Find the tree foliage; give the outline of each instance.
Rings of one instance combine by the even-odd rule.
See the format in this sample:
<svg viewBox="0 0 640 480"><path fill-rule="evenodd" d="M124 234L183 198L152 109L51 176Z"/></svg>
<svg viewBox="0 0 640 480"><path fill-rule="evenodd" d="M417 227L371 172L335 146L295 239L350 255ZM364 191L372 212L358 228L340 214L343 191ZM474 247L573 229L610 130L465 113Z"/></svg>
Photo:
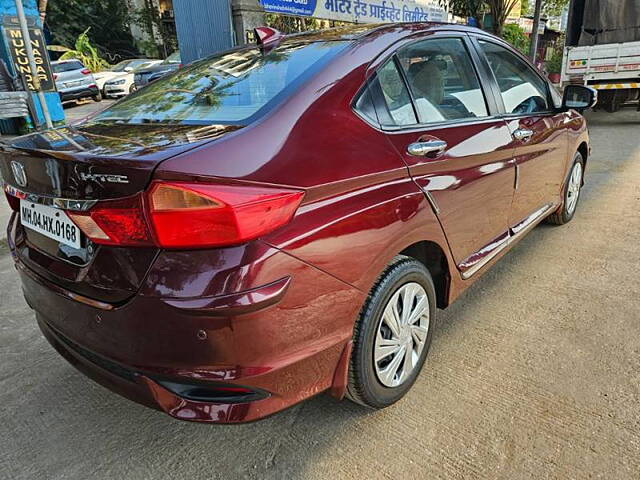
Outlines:
<svg viewBox="0 0 640 480"><path fill-rule="evenodd" d="M486 2L492 18L492 31L497 35L501 37L504 26L507 17L514 7L518 0L487 0Z"/></svg>
<svg viewBox="0 0 640 480"><path fill-rule="evenodd" d="M294 33L320 29L322 26L322 21L314 18L287 16L269 13L266 13L266 24L284 33Z"/></svg>
<svg viewBox="0 0 640 480"><path fill-rule="evenodd" d="M515 24L506 24L503 29L502 38L519 50L523 54L527 55L529 52L530 39L529 38L521 27Z"/></svg>
<svg viewBox="0 0 640 480"><path fill-rule="evenodd" d="M75 42L73 49L64 46L56 45L49 46L48 49L53 51L64 52L59 59L63 60L72 59L77 59L81 61L85 67L89 68L93 72L97 72L109 66L108 62L101 58L99 52L91 43L88 36L89 28L79 35Z"/></svg>
<svg viewBox="0 0 640 480"><path fill-rule="evenodd" d="M91 41L102 57L106 57L110 63L114 63L125 58L131 58L139 55L130 31L129 9L126 1L120 0L48 0L46 24L52 36L53 43L71 48L75 45L76 40L86 29L90 28Z"/></svg>
<svg viewBox="0 0 640 480"><path fill-rule="evenodd" d="M548 73L561 73L563 58L563 52L565 41L565 36L561 35L556 41L552 47L552 53L550 58L545 63L545 67Z"/></svg>
<svg viewBox="0 0 640 480"><path fill-rule="evenodd" d="M481 29L483 25L483 17L487 10L487 5L485 0L440 0L440 6L448 6L449 10L453 15L461 17L471 17L475 19Z"/></svg>
<svg viewBox="0 0 640 480"><path fill-rule="evenodd" d="M137 42L140 48L147 56L164 58L177 49L177 39L175 33L167 28L162 19L161 14L156 4L151 0L145 0L143 7L136 9L131 9L130 22L136 25L145 33L147 40Z"/></svg>
<svg viewBox="0 0 640 480"><path fill-rule="evenodd" d="M517 4L517 0L439 0L441 6L448 6L451 13L457 16L464 17L471 17L476 18L481 29L483 25L482 19L485 13L490 13L492 18L492 29L494 33L501 35L507 17L513 8ZM569 3L570 0L543 0L542 7L543 16L559 16ZM522 15L528 15L533 8L536 0L521 0L521 11Z"/></svg>
<svg viewBox="0 0 640 480"><path fill-rule="evenodd" d="M561 15L562 11L568 6L570 0L543 0L542 9L543 15L548 16L557 16Z"/></svg>

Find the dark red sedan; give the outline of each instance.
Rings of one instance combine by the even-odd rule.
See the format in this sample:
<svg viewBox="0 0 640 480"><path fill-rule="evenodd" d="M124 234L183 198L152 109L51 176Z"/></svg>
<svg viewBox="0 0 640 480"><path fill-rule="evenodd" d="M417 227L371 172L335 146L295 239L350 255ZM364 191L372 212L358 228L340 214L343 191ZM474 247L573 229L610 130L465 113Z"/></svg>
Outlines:
<svg viewBox="0 0 640 480"><path fill-rule="evenodd" d="M352 27L287 37L266 29L259 30L260 45L240 48L191 64L124 99L80 125L20 137L4 148L0 161L6 195L15 212L9 224L9 244L28 301L46 338L68 361L101 384L129 398L183 420L228 423L259 419L324 391L377 409L394 403L409 390L423 366L432 338L437 308L445 308L528 231L544 219L562 225L574 217L590 149L585 120L577 111L591 106L595 95L586 87L570 86L562 98L527 60L501 40L478 30L454 25L404 24Z"/></svg>

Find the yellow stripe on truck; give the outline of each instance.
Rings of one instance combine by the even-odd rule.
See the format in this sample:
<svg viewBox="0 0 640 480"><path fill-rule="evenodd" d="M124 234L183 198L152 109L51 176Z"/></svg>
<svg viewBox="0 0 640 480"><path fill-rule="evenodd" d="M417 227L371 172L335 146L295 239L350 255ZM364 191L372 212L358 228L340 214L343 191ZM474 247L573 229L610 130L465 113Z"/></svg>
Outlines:
<svg viewBox="0 0 640 480"><path fill-rule="evenodd" d="M589 85L593 88L599 90L622 89L635 89L640 88L640 83L632 82L633 83L613 84L603 84Z"/></svg>

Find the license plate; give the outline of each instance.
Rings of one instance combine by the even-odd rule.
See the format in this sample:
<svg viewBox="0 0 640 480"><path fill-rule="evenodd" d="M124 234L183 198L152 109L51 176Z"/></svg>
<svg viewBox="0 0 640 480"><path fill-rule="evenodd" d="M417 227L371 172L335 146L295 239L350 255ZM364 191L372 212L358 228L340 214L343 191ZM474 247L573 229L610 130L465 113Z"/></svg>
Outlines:
<svg viewBox="0 0 640 480"><path fill-rule="evenodd" d="M82 84L82 80L78 81L70 82L65 83L65 87L68 88L74 87L78 86Z"/></svg>
<svg viewBox="0 0 640 480"><path fill-rule="evenodd" d="M80 239L81 235L79 228L75 225L64 211L59 209L22 200L20 201L20 216L22 225L45 236L58 241L63 244L78 249L81 247Z"/></svg>

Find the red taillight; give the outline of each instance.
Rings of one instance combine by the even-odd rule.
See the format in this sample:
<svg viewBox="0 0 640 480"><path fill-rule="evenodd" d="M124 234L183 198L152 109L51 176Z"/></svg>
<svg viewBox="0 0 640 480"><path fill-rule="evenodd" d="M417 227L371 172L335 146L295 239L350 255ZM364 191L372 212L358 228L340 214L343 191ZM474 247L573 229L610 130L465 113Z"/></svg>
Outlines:
<svg viewBox="0 0 640 480"><path fill-rule="evenodd" d="M19 198L9 194L8 192L5 192L6 197L8 202L11 209L15 211L19 211L20 204L20 200Z"/></svg>
<svg viewBox="0 0 640 480"><path fill-rule="evenodd" d="M302 191L247 186L154 182L146 194L118 200L100 202L87 213L68 212L72 219L93 242L103 244L129 246L156 245L163 248L198 248L239 244L266 234L289 222L300 204L303 196Z"/></svg>
<svg viewBox="0 0 640 480"><path fill-rule="evenodd" d="M88 212L67 212L72 219L89 238L96 243L123 246L141 246L154 244L145 218L141 194L123 199L100 202Z"/></svg>
<svg viewBox="0 0 640 480"><path fill-rule="evenodd" d="M91 74L91 70L86 68L82 70L81 69L81 73L84 75L86 75Z"/></svg>
<svg viewBox="0 0 640 480"><path fill-rule="evenodd" d="M57 80L58 76L57 74L53 74L53 77L54 81Z"/></svg>
<svg viewBox="0 0 640 480"><path fill-rule="evenodd" d="M303 192L299 191L257 187L201 184L171 183L158 182L153 184L149 192L149 217L159 246L169 248L184 248L228 245L242 243L268 233L289 222L297 209L303 197Z"/></svg>

